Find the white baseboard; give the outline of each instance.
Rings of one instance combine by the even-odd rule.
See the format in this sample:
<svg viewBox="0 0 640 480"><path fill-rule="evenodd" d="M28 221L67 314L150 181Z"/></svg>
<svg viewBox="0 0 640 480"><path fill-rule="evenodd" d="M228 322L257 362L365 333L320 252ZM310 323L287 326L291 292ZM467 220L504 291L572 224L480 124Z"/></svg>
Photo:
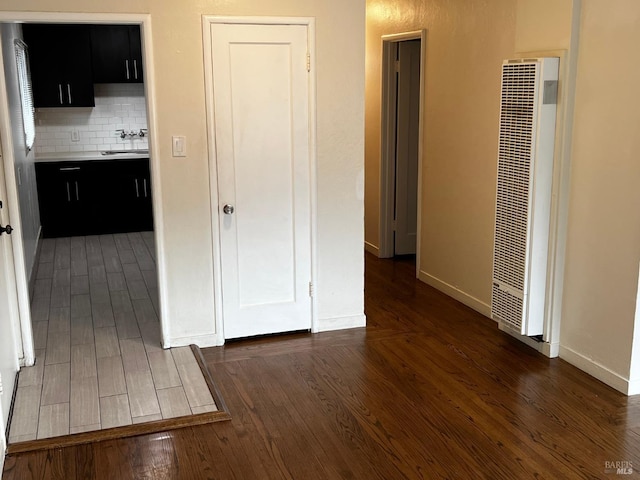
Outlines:
<svg viewBox="0 0 640 480"><path fill-rule="evenodd" d="M569 363L615 389L627 395L631 395L640 393L640 379L632 382L582 354L566 346L560 346L560 357Z"/></svg>
<svg viewBox="0 0 640 480"><path fill-rule="evenodd" d="M550 358L556 358L560 356L560 345L558 342L552 343L544 342L542 345L542 350L539 351L544 355Z"/></svg>
<svg viewBox="0 0 640 480"><path fill-rule="evenodd" d="M171 348L184 346L188 346L194 344L201 348L224 345L224 341L221 342L218 335L214 334L206 334L202 335L172 338L164 342L163 348Z"/></svg>
<svg viewBox="0 0 640 480"><path fill-rule="evenodd" d="M362 314L360 315L345 316L329 318L321 318L317 320L316 324L312 330L315 333L325 332L330 331L364 327L366 326L366 316Z"/></svg>
<svg viewBox="0 0 640 480"><path fill-rule="evenodd" d="M366 241L365 242L365 251L371 253L377 257L379 257L379 252L380 254L379 247L378 247Z"/></svg>
<svg viewBox="0 0 640 480"><path fill-rule="evenodd" d="M0 478L3 471L7 445L6 430L3 419L3 412L0 404ZM6 391L5 394L9 394Z"/></svg>
<svg viewBox="0 0 640 480"><path fill-rule="evenodd" d="M633 395L637 395L640 394L640 378L635 378L637 379L630 379L628 382L628 386L626 394L629 396Z"/></svg>
<svg viewBox="0 0 640 480"><path fill-rule="evenodd" d="M473 309L485 316L491 318L491 306L459 289L439 279L424 271L420 270L418 278L422 281L442 292Z"/></svg>
<svg viewBox="0 0 640 480"><path fill-rule="evenodd" d="M311 332L317 333L330 331L364 327L366 326L366 317L363 313L362 315L356 315L319 319ZM163 348L171 348L191 345L194 344L201 348L211 347L224 345L224 338L216 334L204 334L206 335L191 336L171 338L163 344Z"/></svg>
<svg viewBox="0 0 640 480"><path fill-rule="evenodd" d="M560 353L560 345L558 342L552 343L545 342L541 344L543 345L541 352L542 353L546 356L550 358L555 358L559 357Z"/></svg>

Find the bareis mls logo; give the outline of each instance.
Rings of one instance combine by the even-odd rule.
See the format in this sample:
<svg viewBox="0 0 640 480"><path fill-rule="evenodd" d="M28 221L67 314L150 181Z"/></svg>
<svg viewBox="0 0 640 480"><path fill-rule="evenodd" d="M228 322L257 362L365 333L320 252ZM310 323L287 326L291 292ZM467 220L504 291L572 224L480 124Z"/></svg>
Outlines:
<svg viewBox="0 0 640 480"><path fill-rule="evenodd" d="M629 475L633 475L633 466L631 461L605 461L605 474Z"/></svg>

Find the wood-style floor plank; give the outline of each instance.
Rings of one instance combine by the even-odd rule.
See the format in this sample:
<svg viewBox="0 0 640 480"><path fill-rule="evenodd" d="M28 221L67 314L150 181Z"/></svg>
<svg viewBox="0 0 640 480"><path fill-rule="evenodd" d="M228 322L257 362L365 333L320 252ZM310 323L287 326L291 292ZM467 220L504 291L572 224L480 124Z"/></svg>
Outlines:
<svg viewBox="0 0 640 480"><path fill-rule="evenodd" d="M296 334L240 341L201 351L232 416L231 421L50 451L8 455L2 479L34 478L159 479L431 479L612 478L605 470L605 462L627 461L640 467L640 398L622 395L559 359L548 359L498 330L494 322L414 279L414 266L409 259L382 260L366 255L366 302L367 328L317 334ZM137 361L136 351L143 349L143 338L120 340L125 372L150 372L146 364ZM107 248L135 255L145 240L141 236L116 235ZM145 302L120 297L116 312L140 311ZM127 282L140 280L139 268L121 264ZM59 254L50 260L65 263L63 242ZM182 350L178 350L174 364L180 369ZM165 367L151 367L155 374ZM92 242L87 242L88 257Z"/></svg>
<svg viewBox="0 0 640 480"><path fill-rule="evenodd" d="M160 428L174 428L228 419L228 415L215 404L202 370L207 370L201 362L199 351L185 346L186 360L196 371L182 371L185 387L170 351L161 349L158 310L147 295L146 287L130 292L122 265L126 265L129 279L140 284L156 286L154 256L148 249L154 237L153 231L117 239L112 234L93 237L76 237L44 242L47 246L46 262L38 261L39 268L43 265L46 278L38 279L34 288L34 304L37 353L36 366L22 368L19 376L20 400L30 395L30 400L15 409L9 451L21 452L115 437L115 427L172 418L151 428L147 425L119 430L124 436L142 427L147 432ZM126 251L127 245L136 264L123 263L119 257L120 247ZM61 287L69 288L68 302L61 300L51 301ZM95 437L73 434L102 429ZM192 422L184 421L188 415Z"/></svg>

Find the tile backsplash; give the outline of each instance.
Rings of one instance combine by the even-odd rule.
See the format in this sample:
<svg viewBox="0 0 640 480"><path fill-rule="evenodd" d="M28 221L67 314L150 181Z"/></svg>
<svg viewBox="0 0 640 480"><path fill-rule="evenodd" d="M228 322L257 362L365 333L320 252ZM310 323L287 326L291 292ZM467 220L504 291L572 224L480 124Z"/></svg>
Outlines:
<svg viewBox="0 0 640 480"><path fill-rule="evenodd" d="M35 153L74 152L89 151L143 149L148 148L148 136L121 139L117 129L137 132L147 127L146 107L143 84L95 84L95 107L49 108L36 110L36 134Z"/></svg>

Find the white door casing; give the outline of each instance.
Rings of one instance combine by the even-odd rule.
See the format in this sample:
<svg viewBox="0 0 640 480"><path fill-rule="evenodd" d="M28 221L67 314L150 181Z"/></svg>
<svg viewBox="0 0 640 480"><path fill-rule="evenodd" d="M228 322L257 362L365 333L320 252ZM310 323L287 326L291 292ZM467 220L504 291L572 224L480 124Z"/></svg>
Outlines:
<svg viewBox="0 0 640 480"><path fill-rule="evenodd" d="M213 91L213 107L208 116L213 122L215 168L217 172L217 208L219 235L221 306L225 339L281 332L311 329L312 309L310 290L312 259L310 86L308 62L308 25L270 24L210 23L211 82Z"/></svg>
<svg viewBox="0 0 640 480"><path fill-rule="evenodd" d="M24 361L24 348L32 344L29 316L21 316L17 282L16 255L14 249L19 249L21 242L13 242L14 237L19 239L19 233L15 232L13 237L5 233L0 235L0 456L0 467L2 466L6 444L5 435L17 373L20 367L20 361ZM13 174L13 163L11 134L4 71L4 60L2 52L2 40L0 37L0 203L0 225L4 227L11 223L15 226L20 226L19 213L16 208L17 196L15 188L12 195L8 195L6 177ZM24 339L24 333L21 328L22 319L27 323L27 334L29 338ZM19 261L24 258L18 255ZM34 355L30 352L30 358Z"/></svg>
<svg viewBox="0 0 640 480"><path fill-rule="evenodd" d="M160 157L154 153L160 151L160 143L156 120L155 81L151 24L151 16L146 14L83 13L54 12L0 11L0 22L15 23L31 22L38 23L89 23L140 24L146 77L144 82L147 113L151 172L153 180L151 184L152 192L157 259L161 332L162 344L164 348L194 343L193 341L172 341L168 302L169 302L169 289L166 257L164 220L160 173ZM33 335L31 326L29 288L21 242L13 242L13 251L15 270L10 278L16 285L19 302L20 327L16 335L22 340L19 346L24 365L28 366L34 363ZM10 133L10 119L7 103L3 97L6 92L4 71L0 68L0 130L5 136L5 164L7 199L14 226L19 230L19 200L13 163ZM201 340L200 346L206 346Z"/></svg>
<svg viewBox="0 0 640 480"><path fill-rule="evenodd" d="M390 258L396 254L395 246L396 228L396 151L397 145L396 124L398 93L398 81L396 69L397 54L400 43L410 40L420 40L420 50L418 115L417 176L416 236L416 277L421 270L420 245L422 215L421 210L422 197L424 144L425 70L426 42L426 30L420 30L382 36L382 73L381 128L380 196L380 223L378 248L366 248L382 258Z"/></svg>
<svg viewBox="0 0 640 480"><path fill-rule="evenodd" d="M20 365L30 366L34 363L35 357L30 309L30 300L29 296L24 247L21 237L22 228L19 205L19 198L13 152L14 148L12 133L12 121L9 109L7 82L4 66L5 62L15 62L15 58L4 59L4 53L6 46L0 37L0 132L1 148L0 176L2 201L4 201L4 220L10 221L16 232L12 238L5 241L6 252L10 252L12 256L7 258L7 280L10 290L11 300L15 299L11 317L15 340L15 351Z"/></svg>
<svg viewBox="0 0 640 480"><path fill-rule="evenodd" d="M21 344L21 339L19 335L19 324L18 301L15 280L15 270L13 261L12 242L12 237L4 233L0 235L0 431L0 446L5 447L4 433L8 422L13 390L19 365L19 352L18 348ZM2 204L0 211L0 225L6 227L9 222L9 217L6 205L6 194L4 174L4 159L2 155L2 137L0 137L0 200Z"/></svg>

